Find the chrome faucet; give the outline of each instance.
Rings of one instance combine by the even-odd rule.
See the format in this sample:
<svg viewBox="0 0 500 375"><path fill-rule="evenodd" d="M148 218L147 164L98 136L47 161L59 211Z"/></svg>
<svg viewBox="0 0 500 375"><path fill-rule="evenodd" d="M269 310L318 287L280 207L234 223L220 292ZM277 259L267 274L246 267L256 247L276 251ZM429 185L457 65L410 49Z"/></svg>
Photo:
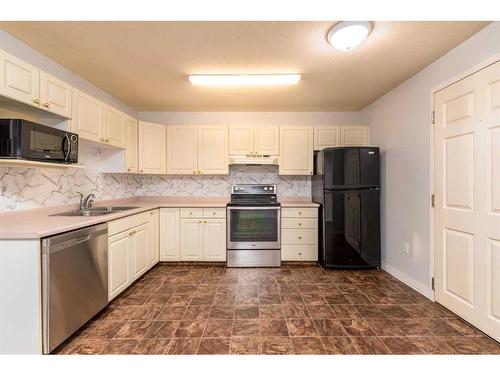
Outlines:
<svg viewBox="0 0 500 375"><path fill-rule="evenodd" d="M89 194L85 197L84 196L81 192L76 192L79 194L80 198L80 209L81 211L90 209L94 200L95 196L93 193Z"/></svg>

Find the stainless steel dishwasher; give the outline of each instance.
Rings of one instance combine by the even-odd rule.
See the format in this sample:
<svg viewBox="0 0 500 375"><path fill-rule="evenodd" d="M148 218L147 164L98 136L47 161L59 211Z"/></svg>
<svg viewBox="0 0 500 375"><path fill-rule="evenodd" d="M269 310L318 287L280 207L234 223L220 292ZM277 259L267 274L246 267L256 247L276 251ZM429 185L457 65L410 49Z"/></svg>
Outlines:
<svg viewBox="0 0 500 375"><path fill-rule="evenodd" d="M107 223L89 227L42 239L42 275L43 353L49 353L53 350L103 308L105 307L108 301L108 235Z"/></svg>

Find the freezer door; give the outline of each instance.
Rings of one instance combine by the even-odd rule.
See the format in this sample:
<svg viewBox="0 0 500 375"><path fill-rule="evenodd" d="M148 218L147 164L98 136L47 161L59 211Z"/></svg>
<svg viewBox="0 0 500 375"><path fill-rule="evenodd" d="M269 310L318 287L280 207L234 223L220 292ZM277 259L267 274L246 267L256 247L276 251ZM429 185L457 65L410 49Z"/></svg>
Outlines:
<svg viewBox="0 0 500 375"><path fill-rule="evenodd" d="M323 239L320 254L321 261L324 266L341 268L364 267L380 267L380 232L379 209L379 189L366 190L335 191L325 192L325 202L322 208L323 221L321 231Z"/></svg>

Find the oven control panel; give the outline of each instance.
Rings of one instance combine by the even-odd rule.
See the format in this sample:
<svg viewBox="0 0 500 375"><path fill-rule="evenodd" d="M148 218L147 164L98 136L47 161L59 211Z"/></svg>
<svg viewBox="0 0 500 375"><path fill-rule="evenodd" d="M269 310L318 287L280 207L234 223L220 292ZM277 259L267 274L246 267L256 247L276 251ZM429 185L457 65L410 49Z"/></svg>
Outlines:
<svg viewBox="0 0 500 375"><path fill-rule="evenodd" d="M247 185L241 184L243 185L233 185L231 188L231 194L243 194L241 195L248 194L276 194L276 185Z"/></svg>

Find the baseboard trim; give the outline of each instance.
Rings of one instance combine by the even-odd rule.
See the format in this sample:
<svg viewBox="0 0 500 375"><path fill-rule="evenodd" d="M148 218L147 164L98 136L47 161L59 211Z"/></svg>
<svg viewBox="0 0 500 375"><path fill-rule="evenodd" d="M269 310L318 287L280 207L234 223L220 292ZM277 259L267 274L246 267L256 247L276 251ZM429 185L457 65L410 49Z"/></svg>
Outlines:
<svg viewBox="0 0 500 375"><path fill-rule="evenodd" d="M382 262L381 268L405 284L418 292L433 301L434 300L434 296L431 289L427 286L417 281L406 274L402 272L390 265L384 262Z"/></svg>

